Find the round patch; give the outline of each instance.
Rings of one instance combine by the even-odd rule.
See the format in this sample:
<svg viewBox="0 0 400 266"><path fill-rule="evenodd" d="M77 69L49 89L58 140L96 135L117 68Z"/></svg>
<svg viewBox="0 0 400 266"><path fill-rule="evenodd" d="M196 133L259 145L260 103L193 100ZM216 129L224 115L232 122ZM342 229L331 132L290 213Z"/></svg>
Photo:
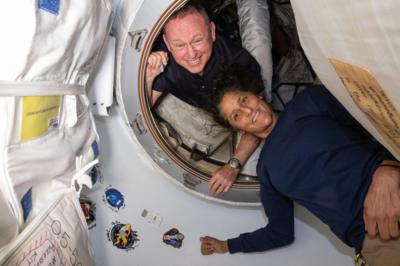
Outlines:
<svg viewBox="0 0 400 266"><path fill-rule="evenodd" d="M137 233L137 231L133 231L131 225L129 224L125 224L117 222L114 222L112 228L108 231L108 235L107 233L109 239L117 248L126 250L133 249L135 248L134 244L139 241Z"/></svg>
<svg viewBox="0 0 400 266"><path fill-rule="evenodd" d="M122 193L116 189L114 188L107 188L105 192L105 197L106 201L110 206L119 210L120 209L125 205L124 201L124 197Z"/></svg>
<svg viewBox="0 0 400 266"><path fill-rule="evenodd" d="M163 242L168 245L170 245L176 248L180 248L182 246L183 238L184 240L184 235L181 233L180 233L178 229L174 228L172 228L163 235Z"/></svg>
<svg viewBox="0 0 400 266"><path fill-rule="evenodd" d="M96 207L94 203L92 203L89 199L83 198L81 198L79 199L81 208L83 212L89 229L92 229L96 224Z"/></svg>

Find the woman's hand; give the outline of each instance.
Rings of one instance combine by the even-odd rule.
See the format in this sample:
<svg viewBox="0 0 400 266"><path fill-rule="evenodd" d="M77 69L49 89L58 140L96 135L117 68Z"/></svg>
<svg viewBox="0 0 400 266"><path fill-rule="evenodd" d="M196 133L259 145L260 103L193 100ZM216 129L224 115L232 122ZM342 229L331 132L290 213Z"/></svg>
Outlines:
<svg viewBox="0 0 400 266"><path fill-rule="evenodd" d="M228 248L227 241L222 241L215 238L209 236L205 236L200 238L201 244L201 253L204 255L210 255L216 253L226 253L228 252Z"/></svg>

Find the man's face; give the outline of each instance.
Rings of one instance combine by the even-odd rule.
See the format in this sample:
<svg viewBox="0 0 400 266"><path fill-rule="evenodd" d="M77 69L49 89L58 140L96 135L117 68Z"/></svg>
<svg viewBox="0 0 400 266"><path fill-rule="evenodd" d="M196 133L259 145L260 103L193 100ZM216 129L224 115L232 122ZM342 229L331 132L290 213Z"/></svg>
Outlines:
<svg viewBox="0 0 400 266"><path fill-rule="evenodd" d="M186 14L182 17L178 17L171 20L165 25L163 38L169 50L177 63L189 71L194 74L202 75L205 67L212 53L213 42L215 41L215 26L213 22L208 23L200 13L196 12L193 12Z"/></svg>

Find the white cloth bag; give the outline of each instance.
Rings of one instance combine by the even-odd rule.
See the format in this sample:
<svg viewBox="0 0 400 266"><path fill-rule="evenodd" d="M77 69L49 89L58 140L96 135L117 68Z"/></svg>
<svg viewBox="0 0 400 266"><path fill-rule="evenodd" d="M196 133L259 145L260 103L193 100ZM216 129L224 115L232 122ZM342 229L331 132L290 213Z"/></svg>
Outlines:
<svg viewBox="0 0 400 266"><path fill-rule="evenodd" d="M6 246L2 251L3 256L0 259L0 265L74 265L78 266L95 265L93 252L88 241L88 231L75 192L71 191L62 196L26 227L22 233L13 241L11 245Z"/></svg>
<svg viewBox="0 0 400 266"><path fill-rule="evenodd" d="M295 15L298 32L302 47L312 67L320 80L356 119L379 141L389 149L396 158L400 160L400 116L399 112L400 108L399 74L400 70L400 28L399 23L400 1L396 0L354 0L350 1L342 0L292 0L291 4ZM371 88L376 95L371 94L360 98L352 96L342 81L362 84L360 85ZM343 74L339 75L332 60L341 61L348 65L341 70L358 74L344 78Z"/></svg>
<svg viewBox="0 0 400 266"><path fill-rule="evenodd" d="M0 263L24 265L34 261L20 260L32 243L36 243L42 237L50 237L53 232L50 221L57 219L66 234L58 236L64 241L58 243L64 253L65 241L69 241L70 250L64 255L66 265L92 265L92 259L80 257L80 261L74 249L89 250L87 232L77 199L82 183L90 186L91 180L86 174L94 164L98 162L98 139L93 119L89 110L89 102L85 94L85 88L89 78L94 69L99 55L110 28L111 8L110 0L29 0L4 1L0 5L0 32L3 37L0 46L0 118ZM36 128L37 124L31 121L31 117L39 117L51 111L52 116L44 130ZM55 244L51 241L51 248L47 252L60 253ZM53 105L47 106L49 98ZM35 259L42 259L35 255Z"/></svg>

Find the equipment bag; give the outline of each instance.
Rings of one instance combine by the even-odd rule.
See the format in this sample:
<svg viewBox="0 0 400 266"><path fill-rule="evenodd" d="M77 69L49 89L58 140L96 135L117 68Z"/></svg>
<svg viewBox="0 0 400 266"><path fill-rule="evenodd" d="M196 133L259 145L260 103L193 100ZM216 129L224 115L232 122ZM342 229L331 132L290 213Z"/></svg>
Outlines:
<svg viewBox="0 0 400 266"><path fill-rule="evenodd" d="M111 16L111 0L66 0L16 0L2 2L0 10L0 32L5 36L0 45L0 118L0 264L28 265L47 262L46 265L93 265L93 260L87 238L87 228L83 223L77 199L83 183L91 187L91 178L86 174L98 161L98 138L85 89L90 76L94 69L101 50L110 28ZM51 251L55 257L48 261Z"/></svg>

